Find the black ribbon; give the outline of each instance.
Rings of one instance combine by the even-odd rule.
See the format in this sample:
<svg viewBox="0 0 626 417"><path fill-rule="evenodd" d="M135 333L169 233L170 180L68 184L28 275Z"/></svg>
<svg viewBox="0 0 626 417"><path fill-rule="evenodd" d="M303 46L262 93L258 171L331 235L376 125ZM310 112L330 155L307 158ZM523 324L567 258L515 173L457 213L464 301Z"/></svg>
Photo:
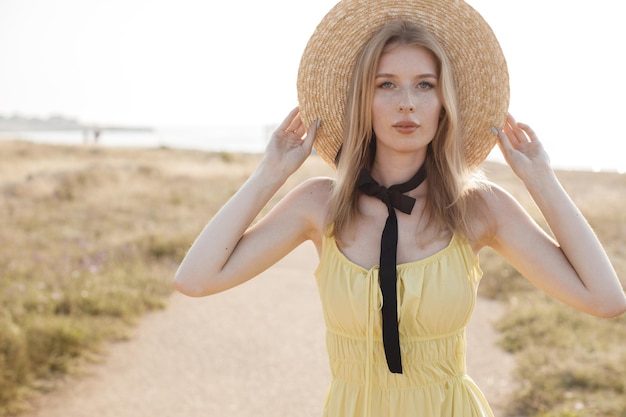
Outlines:
<svg viewBox="0 0 626 417"><path fill-rule="evenodd" d="M384 227L381 239L380 270L380 286L383 298L382 313L382 332L385 354L389 370L393 373L402 373L402 367L398 326L396 280L398 227L395 209L407 214L411 213L415 203L415 199L403 194L418 187L426 179L426 169L424 163L414 176L405 183L394 185L388 188L382 186L372 178L368 170L364 168L360 171L358 182L358 189L365 194L379 199L386 204L389 214Z"/></svg>

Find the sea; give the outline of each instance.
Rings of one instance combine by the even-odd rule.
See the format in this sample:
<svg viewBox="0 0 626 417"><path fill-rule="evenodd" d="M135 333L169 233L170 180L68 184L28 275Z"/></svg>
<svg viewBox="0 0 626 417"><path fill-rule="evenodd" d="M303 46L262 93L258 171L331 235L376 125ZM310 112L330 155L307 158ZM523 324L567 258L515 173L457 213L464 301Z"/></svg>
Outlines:
<svg viewBox="0 0 626 417"><path fill-rule="evenodd" d="M0 140L20 140L50 144L73 145L96 144L100 146L121 147L165 147L202 150L202 151L223 152L262 153L265 149L272 132L276 129L276 125L245 125L241 126L219 125L217 126L183 127L156 127L150 130L103 130L96 139L93 131L87 133L79 130L58 130L46 131L42 130L0 131ZM619 154L604 155L601 162L588 153L582 152L582 148L581 152L565 155L561 152L551 154L553 166L558 169L604 172L626 173L626 162ZM504 159L496 146L486 160L504 164Z"/></svg>
<svg viewBox="0 0 626 417"><path fill-rule="evenodd" d="M165 147L195 149L207 151L230 152L262 153L275 126L259 125L257 126L223 126L201 127L170 127L154 128L150 130L103 130L96 137L93 131L86 132L79 130L42 130L0 131L0 140L21 140L47 144L70 145L96 144L101 146L120 147Z"/></svg>

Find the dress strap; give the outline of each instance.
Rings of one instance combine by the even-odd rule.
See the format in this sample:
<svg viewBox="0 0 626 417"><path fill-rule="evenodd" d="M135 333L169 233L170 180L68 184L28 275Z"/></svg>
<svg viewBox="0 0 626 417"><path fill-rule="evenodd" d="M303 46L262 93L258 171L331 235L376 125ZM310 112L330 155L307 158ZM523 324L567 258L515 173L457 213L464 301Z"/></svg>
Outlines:
<svg viewBox="0 0 626 417"><path fill-rule="evenodd" d="M366 353L365 378L364 417L371 417L372 380L372 371L374 356L374 336L375 318L379 313L382 308L382 297L379 288L378 282L379 268L376 267L369 270L366 279L367 314L366 333Z"/></svg>

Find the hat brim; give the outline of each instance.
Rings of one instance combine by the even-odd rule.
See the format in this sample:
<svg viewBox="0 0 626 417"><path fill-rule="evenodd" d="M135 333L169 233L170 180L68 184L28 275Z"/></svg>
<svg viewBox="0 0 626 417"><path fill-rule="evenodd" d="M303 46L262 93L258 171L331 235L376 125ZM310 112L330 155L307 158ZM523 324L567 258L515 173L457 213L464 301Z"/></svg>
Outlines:
<svg viewBox="0 0 626 417"><path fill-rule="evenodd" d="M344 120L350 77L360 49L381 26L393 20L404 20L413 22L431 33L446 51L451 64L458 97L465 156L468 166L475 167L482 163L496 143L496 139L489 129L493 126L502 127L506 118L509 102L509 81L507 65L499 43L491 28L478 12L462 0L342 0L323 18L311 37L302 56L298 73L297 85L300 110L303 122L308 126L320 117L323 123L317 133L314 148L332 167L343 140Z"/></svg>

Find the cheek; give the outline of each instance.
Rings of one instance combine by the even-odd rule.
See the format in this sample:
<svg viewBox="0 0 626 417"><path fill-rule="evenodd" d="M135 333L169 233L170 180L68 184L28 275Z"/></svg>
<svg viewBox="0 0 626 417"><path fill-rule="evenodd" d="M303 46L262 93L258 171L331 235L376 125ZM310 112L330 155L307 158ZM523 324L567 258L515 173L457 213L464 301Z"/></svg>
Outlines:
<svg viewBox="0 0 626 417"><path fill-rule="evenodd" d="M373 127L375 128L379 122L385 118L385 114L389 108L389 104L383 98L379 96L375 96L372 102L372 113L371 115Z"/></svg>
<svg viewBox="0 0 626 417"><path fill-rule="evenodd" d="M429 117L436 118L438 121L440 116L443 108L441 101L437 96L433 96L428 98L424 103L424 108L427 113Z"/></svg>

